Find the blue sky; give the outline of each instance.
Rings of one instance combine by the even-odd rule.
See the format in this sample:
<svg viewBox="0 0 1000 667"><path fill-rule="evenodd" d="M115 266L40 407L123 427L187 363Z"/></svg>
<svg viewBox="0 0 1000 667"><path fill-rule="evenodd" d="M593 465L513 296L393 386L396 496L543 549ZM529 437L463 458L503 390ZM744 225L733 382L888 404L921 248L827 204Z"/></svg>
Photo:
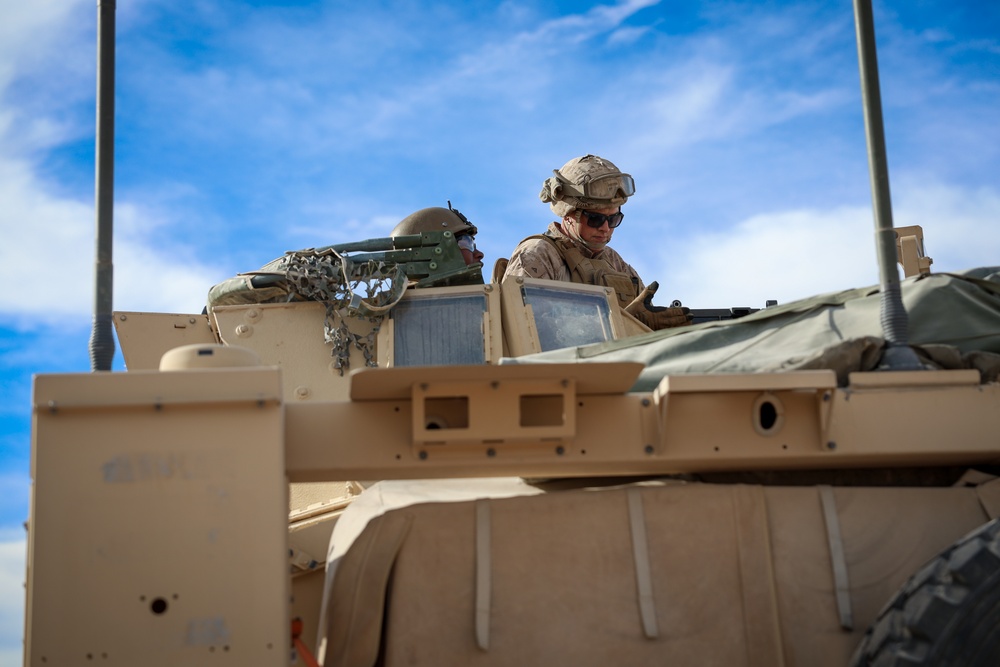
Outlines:
<svg viewBox="0 0 1000 667"><path fill-rule="evenodd" d="M755 306L878 282L851 2L538 1L465 3L226 0L118 0L115 307L124 310L200 313L209 286L290 250L385 235L404 215L450 201L478 225L487 266L552 219L537 196L544 178L571 157L596 152L634 176L638 190L612 243L644 277L661 283L660 303L678 298L691 307ZM87 371L92 301L96 12L94 0L0 1L0 270L0 382L6 399L0 409L0 664L20 664L25 519L27 515L31 376L36 373ZM1000 8L991 1L878 0L875 12L895 224L922 224L935 271L1000 264Z"/></svg>

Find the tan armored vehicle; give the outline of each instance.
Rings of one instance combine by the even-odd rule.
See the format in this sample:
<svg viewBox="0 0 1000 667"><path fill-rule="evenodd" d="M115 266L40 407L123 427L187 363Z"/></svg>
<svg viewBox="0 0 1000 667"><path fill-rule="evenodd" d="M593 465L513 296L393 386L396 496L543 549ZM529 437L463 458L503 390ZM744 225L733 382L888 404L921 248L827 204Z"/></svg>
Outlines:
<svg viewBox="0 0 1000 667"><path fill-rule="evenodd" d="M128 372L40 376L35 379L25 655L29 665L808 665L1000 665L1000 298L1000 267L935 275L919 228L894 229L876 215L883 283L748 312L694 311L695 325L650 333L604 287L524 279L483 283L480 264L467 265L449 229L294 252L214 288L204 314L113 313Z"/></svg>

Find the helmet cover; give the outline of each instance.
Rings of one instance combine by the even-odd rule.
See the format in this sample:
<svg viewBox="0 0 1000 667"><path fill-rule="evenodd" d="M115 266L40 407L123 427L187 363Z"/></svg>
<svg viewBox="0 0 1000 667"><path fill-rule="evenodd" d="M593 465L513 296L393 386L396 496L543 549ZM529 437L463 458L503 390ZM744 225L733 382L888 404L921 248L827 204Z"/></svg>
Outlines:
<svg viewBox="0 0 1000 667"><path fill-rule="evenodd" d="M543 202L550 203L550 208L561 218L574 209L595 209L608 208L623 205L635 191L634 181L630 175L623 173L611 162L594 155L587 155L570 160L559 169L553 171L553 175L544 182L539 197Z"/></svg>

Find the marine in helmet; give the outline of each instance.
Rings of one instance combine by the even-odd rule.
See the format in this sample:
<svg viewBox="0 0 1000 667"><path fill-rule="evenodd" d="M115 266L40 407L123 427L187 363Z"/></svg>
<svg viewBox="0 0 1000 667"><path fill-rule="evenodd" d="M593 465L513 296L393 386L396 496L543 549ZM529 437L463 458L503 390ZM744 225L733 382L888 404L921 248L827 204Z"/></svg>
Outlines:
<svg viewBox="0 0 1000 667"><path fill-rule="evenodd" d="M425 208L412 213L397 224L390 234L391 237L401 236L433 231L451 231L454 235L467 265L471 265L482 261L484 254L476 248L475 237L478 230L462 213L452 207L449 200L448 208L438 207Z"/></svg>
<svg viewBox="0 0 1000 667"><path fill-rule="evenodd" d="M560 219L551 223L544 234L531 236L521 241L515 249L502 277L519 276L567 281L611 287L617 294L619 305L654 330L690 324L691 318L687 308L665 308L652 305L652 296L658 285L654 282L647 288L636 271L615 250L608 246L614 231L624 221L621 207L635 192L634 180L630 175L622 172L610 161L594 155L588 155L570 160L545 180L539 196Z"/></svg>

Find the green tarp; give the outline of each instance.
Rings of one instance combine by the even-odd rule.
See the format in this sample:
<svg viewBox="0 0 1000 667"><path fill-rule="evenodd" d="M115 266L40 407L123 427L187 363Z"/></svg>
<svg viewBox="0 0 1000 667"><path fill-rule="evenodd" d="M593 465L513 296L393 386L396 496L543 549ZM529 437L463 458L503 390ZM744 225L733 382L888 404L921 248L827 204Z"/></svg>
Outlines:
<svg viewBox="0 0 1000 667"><path fill-rule="evenodd" d="M876 286L822 295L762 310L742 318L654 332L617 341L505 359L501 363L542 363L638 361L646 365L632 391L652 391L664 376L694 373L742 373L813 368L833 368L843 386L850 371L870 370L876 366L884 343L880 315L880 288ZM900 287L908 316L909 341L925 361L942 368L979 368L985 381L995 381L1000 367L1000 267L987 267L956 273L931 274L903 280Z"/></svg>

